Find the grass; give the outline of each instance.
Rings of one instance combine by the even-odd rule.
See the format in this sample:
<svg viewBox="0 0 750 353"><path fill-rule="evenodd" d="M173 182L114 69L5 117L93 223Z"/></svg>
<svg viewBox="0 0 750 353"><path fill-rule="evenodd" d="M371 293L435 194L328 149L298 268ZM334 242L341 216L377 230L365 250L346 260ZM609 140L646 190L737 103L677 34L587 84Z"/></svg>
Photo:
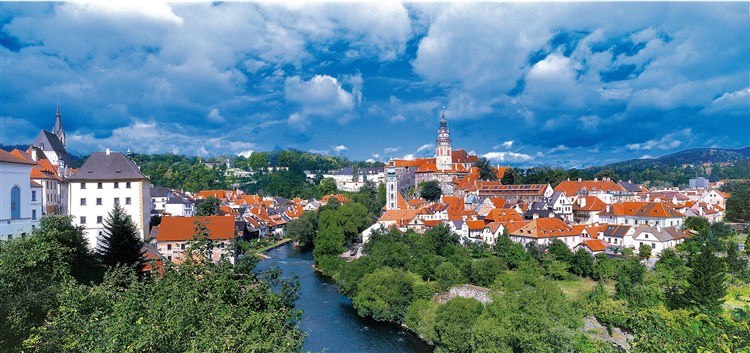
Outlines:
<svg viewBox="0 0 750 353"><path fill-rule="evenodd" d="M750 306L750 285L745 285L743 286L733 287L729 287L727 295L725 297L725 306L734 307L743 307L747 305Z"/></svg>
<svg viewBox="0 0 750 353"><path fill-rule="evenodd" d="M289 238L284 238L280 240L272 243L268 245L262 247L254 251L257 253L262 253L276 247L291 241L291 239Z"/></svg>
<svg viewBox="0 0 750 353"><path fill-rule="evenodd" d="M576 299L586 295L591 292L596 285L597 282L589 278L573 278L575 279L557 280L555 281L566 296L573 299ZM614 282L605 282L604 287L610 294L614 293Z"/></svg>

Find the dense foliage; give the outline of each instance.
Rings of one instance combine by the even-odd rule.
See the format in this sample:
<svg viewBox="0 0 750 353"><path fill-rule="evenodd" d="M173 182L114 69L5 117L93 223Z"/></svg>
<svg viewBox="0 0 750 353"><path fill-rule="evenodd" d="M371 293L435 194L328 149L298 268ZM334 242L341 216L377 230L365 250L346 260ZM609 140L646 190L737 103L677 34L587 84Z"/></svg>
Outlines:
<svg viewBox="0 0 750 353"><path fill-rule="evenodd" d="M208 238L205 226L196 226L197 241L190 245L185 257L186 261L178 268L167 263L162 274L140 279L132 268L118 266L108 271L102 282L101 267L87 245L81 229L73 226L69 217L47 216L42 219L42 226L29 237L0 243L0 323L0 352L94 352L176 352L275 351L298 352L304 335L295 325L300 313L292 308L298 285L279 279L279 271L269 271L259 274L252 272L257 260L254 256L246 256L233 266L227 260L212 264L207 255L214 245Z"/></svg>
<svg viewBox="0 0 750 353"><path fill-rule="evenodd" d="M750 223L750 181L746 181L744 182L733 182L729 183L723 187L723 190L732 193L726 203L726 220L733 222L739 222ZM745 175L746 178L750 177L750 173Z"/></svg>
<svg viewBox="0 0 750 353"><path fill-rule="evenodd" d="M442 191L439 184L435 179L430 181L423 182L419 184L420 192L420 197L428 201L432 201L433 202L439 200L442 194Z"/></svg>

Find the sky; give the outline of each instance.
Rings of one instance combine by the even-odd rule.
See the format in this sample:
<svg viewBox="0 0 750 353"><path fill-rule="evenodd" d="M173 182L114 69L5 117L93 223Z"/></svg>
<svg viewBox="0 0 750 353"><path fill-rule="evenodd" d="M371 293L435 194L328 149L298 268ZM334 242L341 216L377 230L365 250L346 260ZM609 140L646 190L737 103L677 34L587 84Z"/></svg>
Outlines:
<svg viewBox="0 0 750 353"><path fill-rule="evenodd" d="M696 147L738 148L750 145L750 3L316 3L70 3L1 3L0 7L0 144L29 144L41 129L52 130L59 98L69 151L81 155L104 150L183 154L201 156L232 155L291 148L367 161L434 156L436 135L441 114L447 118L454 150L460 148L488 158L495 164L517 166L585 167L634 158L648 158Z"/></svg>

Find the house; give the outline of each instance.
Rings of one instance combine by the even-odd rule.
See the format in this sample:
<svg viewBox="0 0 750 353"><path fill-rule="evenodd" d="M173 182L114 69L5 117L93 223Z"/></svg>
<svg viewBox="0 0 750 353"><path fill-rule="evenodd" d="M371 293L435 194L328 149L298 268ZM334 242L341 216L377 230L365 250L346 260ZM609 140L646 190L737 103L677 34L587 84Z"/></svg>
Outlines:
<svg viewBox="0 0 750 353"><path fill-rule="evenodd" d="M685 216L666 203L658 202L621 202L607 206L607 209L599 214L600 221L604 223L620 225L637 225L641 224L658 225L662 227L677 227L681 229Z"/></svg>
<svg viewBox="0 0 750 353"><path fill-rule="evenodd" d="M0 240L8 240L20 236L30 235L33 229L39 225L39 219L42 214L42 186L30 178L31 169L37 164L32 160L18 157L4 150L0 150Z"/></svg>
<svg viewBox="0 0 750 353"><path fill-rule="evenodd" d="M596 196L577 196L572 207L573 211L573 217L574 221L580 224L594 224L600 222L600 216L601 212L605 211L607 207L606 203Z"/></svg>
<svg viewBox="0 0 750 353"><path fill-rule="evenodd" d="M60 169L52 164L41 149L32 146L25 152L18 150L14 150L10 153L19 158L31 161L36 163L31 170L30 175L30 179L42 186L41 198L42 206L41 215L52 214L65 214L66 210L66 206L64 202L67 201L67 183L58 171Z"/></svg>
<svg viewBox="0 0 750 353"><path fill-rule="evenodd" d="M564 193L560 192L553 192L553 193L547 202L547 207L551 210L562 219L567 222L573 222L574 219L573 214L573 205L571 199L567 197Z"/></svg>
<svg viewBox="0 0 750 353"><path fill-rule="evenodd" d="M333 198L337 199L340 204L346 203L351 201L351 199L343 195L339 194L334 194L336 195L330 194L332 195L326 195L321 199L320 204L323 206L327 205L327 204L331 198Z"/></svg>
<svg viewBox="0 0 750 353"><path fill-rule="evenodd" d="M172 193L172 189L165 187L158 187L152 185L150 188L151 205L151 209L152 213L159 214L165 212L166 208L166 204L169 197Z"/></svg>
<svg viewBox="0 0 750 353"><path fill-rule="evenodd" d="M563 181L554 188L554 192L561 192L570 198L577 195L586 196L596 196L606 203L610 204L618 200L619 198L626 197L628 193L622 186L614 182L609 178L603 178L601 179L595 178L592 180L583 180L579 179L576 181L567 180Z"/></svg>
<svg viewBox="0 0 750 353"><path fill-rule="evenodd" d="M188 199L184 196L173 194L168 199L165 205L164 213L174 216L185 216L189 217L194 215L196 211L196 207L193 201Z"/></svg>
<svg viewBox="0 0 750 353"><path fill-rule="evenodd" d="M702 200L707 203L715 205L719 205L722 209L726 209L726 200L732 195L729 193L723 192L719 190L714 189L707 192L704 196Z"/></svg>
<svg viewBox="0 0 750 353"><path fill-rule="evenodd" d="M91 247L96 249L98 242L104 231L104 220L112 210L115 204L119 204L132 219L135 224L140 236L144 238L149 230L150 216L150 181L130 159L124 154L107 149L106 152L95 152L90 155L78 171L69 177L69 189L68 208L73 218L73 225L84 227L84 231Z"/></svg>
<svg viewBox="0 0 750 353"><path fill-rule="evenodd" d="M632 226L622 225L608 225L604 230L600 239L606 242L612 246L620 248L628 247L633 248L633 238L635 230Z"/></svg>
<svg viewBox="0 0 750 353"><path fill-rule="evenodd" d="M584 239L581 243L574 247L573 251L575 252L582 248L590 254L595 256L606 251L607 247L607 243L599 239Z"/></svg>
<svg viewBox="0 0 750 353"><path fill-rule="evenodd" d="M652 255L655 256L665 249L674 247L685 239L685 233L677 228L673 227L662 227L658 225L653 226L642 224L635 227L633 234L633 240L632 247L637 251L641 245L649 245L652 249Z"/></svg>
<svg viewBox="0 0 750 353"><path fill-rule="evenodd" d="M581 233L575 231L573 227L556 218L538 218L512 231L509 230L509 236L512 241L525 245L531 242L535 242L540 245L549 245L553 239L558 239L572 249L582 241L582 237Z"/></svg>
<svg viewBox="0 0 750 353"><path fill-rule="evenodd" d="M531 184L509 185L503 185L499 182L482 182L477 192L479 197L499 197L504 199L508 203L514 203L519 201L530 202L542 202L550 198L554 192L549 184Z"/></svg>
<svg viewBox="0 0 750 353"><path fill-rule="evenodd" d="M163 217L163 218L156 232L154 241L157 249L163 256L169 260L179 264L184 260L182 257L185 251L194 239L197 225L201 223L205 226L208 232L208 239L214 241L214 247L211 254L211 261L218 262L222 256L227 256L230 262L234 263L236 255L232 245L232 241L237 238L240 231L239 237L243 235L245 229L237 230L234 217L220 216L208 216L206 217Z"/></svg>

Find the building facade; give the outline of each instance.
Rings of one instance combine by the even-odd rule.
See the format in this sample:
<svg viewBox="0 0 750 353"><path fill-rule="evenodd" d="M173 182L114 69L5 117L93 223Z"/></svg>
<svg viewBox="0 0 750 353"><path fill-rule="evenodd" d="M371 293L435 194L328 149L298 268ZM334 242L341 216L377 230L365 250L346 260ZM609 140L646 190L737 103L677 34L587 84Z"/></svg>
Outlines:
<svg viewBox="0 0 750 353"><path fill-rule="evenodd" d="M0 240L7 240L16 237L30 235L32 230L36 227L42 214L41 210L42 200L42 186L30 179L31 168L35 165L33 161L17 157L6 151L0 149Z"/></svg>

